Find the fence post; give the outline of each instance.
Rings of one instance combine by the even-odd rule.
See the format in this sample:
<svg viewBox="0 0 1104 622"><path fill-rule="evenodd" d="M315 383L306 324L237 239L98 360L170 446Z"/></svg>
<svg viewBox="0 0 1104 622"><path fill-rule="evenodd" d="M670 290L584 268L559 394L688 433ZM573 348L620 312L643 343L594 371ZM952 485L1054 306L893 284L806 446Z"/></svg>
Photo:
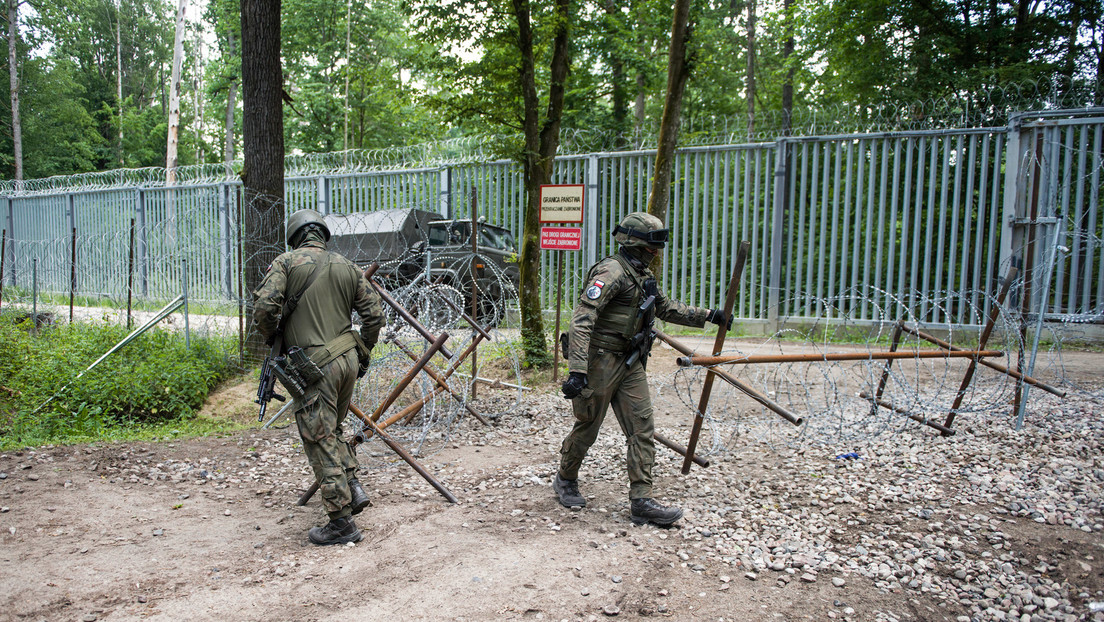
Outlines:
<svg viewBox="0 0 1104 622"><path fill-rule="evenodd" d="M438 188L438 210L441 216L447 218L451 216L451 191L452 171L451 167L446 166L441 169L439 173Z"/></svg>
<svg viewBox="0 0 1104 622"><path fill-rule="evenodd" d="M583 235L583 244L584 266L591 266L598 261L597 252L599 235L598 228L598 222L599 158L598 154L588 154L586 163L585 184L585 219Z"/></svg>
<svg viewBox="0 0 1104 622"><path fill-rule="evenodd" d="M226 295L228 300L234 300L232 272L233 258L231 251L231 229L229 189L229 185L221 182L218 186L218 205L221 230L220 236L222 249L221 257L222 267L221 273Z"/></svg>
<svg viewBox="0 0 1104 622"><path fill-rule="evenodd" d="M1013 249L1022 246L1023 228L1016 225L1016 221L1019 217L1026 181L1021 172L1024 155L1021 131L1022 113L1016 113L1011 116L1006 132L1006 146L1004 152L1005 166L1003 206L1000 220L998 265L994 267L997 275L1004 273L1013 265L1014 260ZM1010 298L1012 307L1018 298L1017 292L1013 292ZM993 273L986 276L993 279ZM1019 269L1023 266L1013 266ZM986 306L993 303L989 301Z"/></svg>
<svg viewBox="0 0 1104 622"><path fill-rule="evenodd" d="M330 198L330 179L324 175L320 175L317 179L317 200L318 212L324 215L330 214L332 208Z"/></svg>
<svg viewBox="0 0 1104 622"><path fill-rule="evenodd" d="M137 244L138 264L141 269L141 295L148 298L149 292L148 235L145 200L145 191L139 187L136 191L136 215L138 223L138 230L139 234Z"/></svg>
<svg viewBox="0 0 1104 622"><path fill-rule="evenodd" d="M770 272L768 286L768 300L767 317L769 330L773 333L779 331L779 293L782 286L782 251L784 243L784 214L787 209L789 176L787 174L788 148L789 143L786 138L780 138L775 144L774 155L775 153L773 208L771 231Z"/></svg>
<svg viewBox="0 0 1104 622"><path fill-rule="evenodd" d="M11 248L7 251L11 253L11 268L10 273L11 275L10 282L13 287L17 287L16 273L17 271L15 261L15 249L16 233L14 227L14 198L9 196L8 200L7 223L7 230L12 240Z"/></svg>

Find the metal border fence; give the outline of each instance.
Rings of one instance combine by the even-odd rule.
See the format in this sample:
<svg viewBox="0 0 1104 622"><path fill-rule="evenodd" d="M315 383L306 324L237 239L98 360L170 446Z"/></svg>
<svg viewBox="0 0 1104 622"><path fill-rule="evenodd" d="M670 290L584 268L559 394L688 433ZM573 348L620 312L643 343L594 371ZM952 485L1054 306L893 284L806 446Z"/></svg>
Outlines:
<svg viewBox="0 0 1104 622"><path fill-rule="evenodd" d="M1008 126L782 138L773 142L682 148L676 153L667 223L674 236L662 256L661 279L672 296L698 306L719 307L739 240L750 240L751 251L736 306L736 318L747 327L760 326L769 331L788 321L840 316L860 325L908 314L927 323L952 326L981 324L991 302L985 294L1012 265L1038 275L1016 304L1039 317L1071 317L1098 323L1104 320L1104 107L1017 114ZM0 194L7 207L2 219L8 240L4 285L27 288L33 261L45 276L37 285L44 292L122 297L131 281L136 296L165 301L180 293L183 273L192 299L234 304L240 301L241 183L227 175L226 180L168 186L144 183L107 189L58 189ZM429 209L453 218L468 219L473 189L481 217L521 233L525 192L519 164L503 160L394 170L308 174L300 169L286 179L286 210L313 208L327 214L411 207ZM556 161L552 182L586 185L583 251L565 256L567 301L580 289L586 267L614 249L610 230L627 212L645 209L653 175L654 150L565 155ZM549 309L555 301L555 257L546 252L542 259L542 298ZM70 283L66 268L75 256L83 265L80 283Z"/></svg>

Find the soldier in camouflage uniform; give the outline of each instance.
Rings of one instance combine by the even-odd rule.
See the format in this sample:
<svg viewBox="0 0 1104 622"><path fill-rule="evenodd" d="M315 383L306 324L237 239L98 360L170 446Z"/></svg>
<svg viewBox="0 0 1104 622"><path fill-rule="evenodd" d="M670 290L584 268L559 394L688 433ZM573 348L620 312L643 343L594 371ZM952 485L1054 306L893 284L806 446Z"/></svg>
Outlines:
<svg viewBox="0 0 1104 622"><path fill-rule="evenodd" d="M667 299L657 288L655 277L647 266L668 240L668 231L658 218L639 211L626 216L613 232L620 251L590 267L571 322L568 341L569 376L561 386L565 397L571 400L576 422L561 447L561 462L552 484L562 506L585 506L585 499L579 492L577 478L581 464L597 436L610 404L627 440L627 463L630 486L631 519L636 525L651 522L666 527L683 516L680 508L663 506L652 499L652 470L655 455L653 413L645 369L651 339L651 323L654 318L700 328L707 322L730 324L723 311L697 308Z"/></svg>
<svg viewBox="0 0 1104 622"><path fill-rule="evenodd" d="M360 541L361 535L352 518L370 502L356 476L358 464L354 451L342 438L341 424L347 412L356 380L366 372L370 354L384 321L380 298L355 265L344 257L325 250L330 233L321 214L312 210L301 210L288 219L287 240L293 250L282 254L274 260L255 295L254 318L260 330L270 341L278 327L283 306L288 297L301 293L298 305L283 324L284 350L301 347L322 372L323 379L306 388L302 400L296 400L296 420L308 460L320 485L321 498L330 520L326 526L312 528L307 535L314 544L324 545ZM362 321L360 335L352 329L351 318L354 309ZM310 281L315 270L322 271Z"/></svg>

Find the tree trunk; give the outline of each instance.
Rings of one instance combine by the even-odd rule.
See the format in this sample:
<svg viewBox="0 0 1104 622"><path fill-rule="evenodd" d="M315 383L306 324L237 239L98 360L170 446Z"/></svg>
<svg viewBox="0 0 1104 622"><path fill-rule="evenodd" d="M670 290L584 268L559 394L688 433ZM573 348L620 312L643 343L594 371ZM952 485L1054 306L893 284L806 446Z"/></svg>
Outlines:
<svg viewBox="0 0 1104 622"><path fill-rule="evenodd" d="M121 13L119 5L119 0L116 0L114 7L116 19L116 98L118 109L118 164L120 168L125 167L124 150L123 108L122 75L121 48Z"/></svg>
<svg viewBox="0 0 1104 622"><path fill-rule="evenodd" d="M280 51L281 17L280 0L241 0L243 123L244 166L242 176L244 188L243 250L246 288L250 293L258 287L269 265L285 248L284 191L284 147L282 105L282 75ZM250 351L255 354L263 354L264 346L257 330L251 330L248 340ZM247 294L251 304L251 294Z"/></svg>
<svg viewBox="0 0 1104 622"><path fill-rule="evenodd" d="M793 83L795 72L791 59L794 52L794 37L793 0L784 0L784 20L786 31L784 46L783 59L787 69L782 88L782 103L783 123L782 132L783 136L791 136L793 105Z"/></svg>
<svg viewBox="0 0 1104 622"><path fill-rule="evenodd" d="M166 170L169 184L174 183L178 159L179 126L180 112L180 78L183 59L183 42L185 27L185 12L188 0L179 0L177 16L169 94L168 129L166 159Z"/></svg>
<svg viewBox="0 0 1104 622"><path fill-rule="evenodd" d="M569 67L568 42L569 0L555 0L556 35L553 42L548 103L543 127L539 117L540 102L537 96L533 34L530 19L530 5L528 0L513 0L513 7L518 26L518 46L520 54L519 83L524 106L523 125L525 144L522 160L526 190L526 199L520 261L520 299L523 345L527 363L535 368L550 365L551 358L544 334L540 290L539 206L540 186L549 182L553 163L558 147L566 79Z"/></svg>
<svg viewBox="0 0 1104 622"><path fill-rule="evenodd" d="M344 124L342 150L346 152L349 148L349 102L350 76L352 68L351 49L351 10L352 0L347 0L346 30L345 45L345 59L346 61L344 69L345 76L344 101ZM343 157L347 158L347 154Z"/></svg>
<svg viewBox="0 0 1104 622"><path fill-rule="evenodd" d="M612 27L605 33L607 42L611 44L611 50L609 59L610 67L610 77L612 92L612 118L618 135L616 144L618 148L624 148L627 144L625 135L628 131L628 100L625 82L625 64L621 55L612 44L614 43L618 34ZM614 0L605 0L604 9L609 20L620 20L620 11L618 5Z"/></svg>
<svg viewBox="0 0 1104 622"><path fill-rule="evenodd" d="M8 0L8 42L12 128L15 186L17 190L22 190L23 170L22 131L19 104L19 93L20 87L18 53L18 42L19 0Z"/></svg>
<svg viewBox="0 0 1104 622"><path fill-rule="evenodd" d="M678 139L682 101L686 83L690 74L691 64L687 54L687 48L691 35L689 24L689 14L690 0L677 0L674 7L669 52L667 90L665 104L657 142L657 151L652 189L648 203L648 212L665 222L669 203L672 165L674 154Z"/></svg>
<svg viewBox="0 0 1104 622"><path fill-rule="evenodd" d="M748 7L747 40L747 107L748 111L747 130L747 138L749 142L754 140L755 129L755 108L756 86L755 74L756 66L756 0L750 0Z"/></svg>
<svg viewBox="0 0 1104 622"><path fill-rule="evenodd" d="M235 116L237 89L237 76L231 76L229 80L225 119L225 130L224 157L225 169L228 175L232 169L235 154L234 149ZM232 59L235 53L235 40L232 32L228 36L228 55Z"/></svg>

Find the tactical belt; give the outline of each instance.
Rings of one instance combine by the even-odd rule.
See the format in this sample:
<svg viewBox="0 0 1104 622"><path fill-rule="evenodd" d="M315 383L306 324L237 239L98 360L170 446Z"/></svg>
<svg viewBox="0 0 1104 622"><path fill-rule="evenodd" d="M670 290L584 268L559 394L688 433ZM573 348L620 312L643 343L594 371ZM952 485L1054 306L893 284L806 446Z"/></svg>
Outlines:
<svg viewBox="0 0 1104 622"><path fill-rule="evenodd" d="M357 335L350 331L345 331L337 336L321 347L311 349L310 359L320 368L324 368L328 364L351 349L356 348L359 340Z"/></svg>

